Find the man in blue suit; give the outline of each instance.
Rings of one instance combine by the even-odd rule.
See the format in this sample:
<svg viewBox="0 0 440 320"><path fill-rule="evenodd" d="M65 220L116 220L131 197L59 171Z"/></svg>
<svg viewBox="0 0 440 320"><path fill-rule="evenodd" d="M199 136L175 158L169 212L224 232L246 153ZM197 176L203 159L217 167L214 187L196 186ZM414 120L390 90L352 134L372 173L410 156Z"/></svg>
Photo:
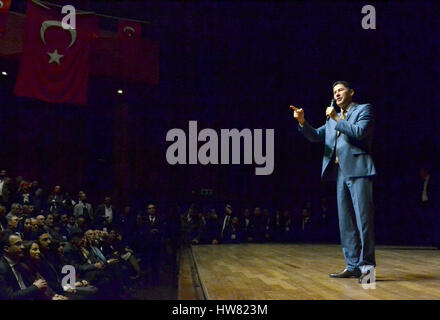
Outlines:
<svg viewBox="0 0 440 320"><path fill-rule="evenodd" d="M346 263L346 268L342 272L329 275L333 278L359 278L359 283L363 283L364 279L375 279L369 273L374 273L375 262L374 241L374 213L372 183L373 177L376 173L371 154L371 149L375 120L371 104L360 104L353 102L354 89L347 81L337 81L333 86L333 95L337 104L342 110L338 114L332 106L326 109L327 122L316 130L304 119L304 110L291 106L294 111L294 117L299 123L299 129L310 142L324 142L324 152L321 175L324 180L337 180L337 190L338 214L342 248Z"/></svg>

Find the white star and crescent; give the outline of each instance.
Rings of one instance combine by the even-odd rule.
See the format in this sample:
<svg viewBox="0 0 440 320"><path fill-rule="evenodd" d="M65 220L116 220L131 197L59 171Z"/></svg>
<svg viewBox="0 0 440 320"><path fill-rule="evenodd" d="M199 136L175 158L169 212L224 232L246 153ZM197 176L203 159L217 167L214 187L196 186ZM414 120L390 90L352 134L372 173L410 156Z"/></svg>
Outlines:
<svg viewBox="0 0 440 320"><path fill-rule="evenodd" d="M129 37L132 37L135 32L136 32L134 28L130 26L127 26L123 28L123 32L126 33L127 33L128 38ZM128 31L129 31L131 32L126 32Z"/></svg>
<svg viewBox="0 0 440 320"><path fill-rule="evenodd" d="M64 55L58 54L58 50L56 48L55 51L52 53L47 53L50 57L49 64L54 63L58 63L56 64L60 65L60 59L65 56Z"/></svg>
<svg viewBox="0 0 440 320"><path fill-rule="evenodd" d="M47 20L42 23L40 30L40 38L44 45L46 45L45 37L45 33L48 28L53 27L57 27L64 29L60 21L51 20ZM57 49L55 49L53 53L47 52L48 56L49 54L50 59L48 63L56 63L60 66L60 60L64 55L59 54ZM76 30L72 29L66 29L68 30L71 36L71 41L68 47L66 48L70 48L76 41L77 35Z"/></svg>

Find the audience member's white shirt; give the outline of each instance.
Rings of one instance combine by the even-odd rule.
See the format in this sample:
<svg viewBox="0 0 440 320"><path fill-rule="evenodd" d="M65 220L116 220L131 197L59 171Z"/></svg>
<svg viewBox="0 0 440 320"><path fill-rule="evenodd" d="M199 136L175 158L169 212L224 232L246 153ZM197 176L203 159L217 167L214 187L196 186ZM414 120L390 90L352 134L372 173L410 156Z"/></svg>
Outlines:
<svg viewBox="0 0 440 320"><path fill-rule="evenodd" d="M113 214L111 206L108 209L107 206L105 206L105 216L108 222L111 223L113 220Z"/></svg>
<svg viewBox="0 0 440 320"><path fill-rule="evenodd" d="M3 191L4 179L0 180L0 196L2 196Z"/></svg>

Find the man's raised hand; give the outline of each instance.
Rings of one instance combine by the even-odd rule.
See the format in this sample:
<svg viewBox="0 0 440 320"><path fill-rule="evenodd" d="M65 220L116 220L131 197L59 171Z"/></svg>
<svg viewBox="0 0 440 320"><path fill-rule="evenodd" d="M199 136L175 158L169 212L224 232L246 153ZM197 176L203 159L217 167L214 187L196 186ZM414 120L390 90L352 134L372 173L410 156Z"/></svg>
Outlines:
<svg viewBox="0 0 440 320"><path fill-rule="evenodd" d="M300 125L303 125L305 121L304 114L304 110L301 108L299 109L295 107L292 105L290 105L290 108L294 111L293 113L293 117L299 121Z"/></svg>
<svg viewBox="0 0 440 320"><path fill-rule="evenodd" d="M335 116L336 118L337 114L334 107L331 106L326 108L326 115L327 121L330 117L331 118L336 121Z"/></svg>

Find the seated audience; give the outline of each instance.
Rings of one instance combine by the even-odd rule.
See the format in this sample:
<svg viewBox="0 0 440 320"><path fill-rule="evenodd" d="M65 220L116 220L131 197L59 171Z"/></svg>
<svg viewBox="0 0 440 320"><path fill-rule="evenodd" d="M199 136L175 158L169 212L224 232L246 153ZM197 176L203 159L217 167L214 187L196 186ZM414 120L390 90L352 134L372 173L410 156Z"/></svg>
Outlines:
<svg viewBox="0 0 440 320"><path fill-rule="evenodd" d="M41 298L48 286L46 280L39 278L31 281L32 275L30 270L22 267L24 266L20 263L24 256L24 246L21 236L9 232L5 232L0 242L0 245L3 255L0 259L0 299L9 300L36 300ZM52 299L57 300L62 298L55 294Z"/></svg>
<svg viewBox="0 0 440 320"><path fill-rule="evenodd" d="M67 300L68 298L63 295L64 291L55 292L51 286L40 272L40 263L41 257L39 248L40 248L39 244L35 241L29 241L24 244L24 258L21 263L21 267L26 270L25 277L27 278L27 282L31 283L32 282L41 279L45 281L47 285L43 290L39 292L38 299L43 300L50 300L57 297L57 300Z"/></svg>

